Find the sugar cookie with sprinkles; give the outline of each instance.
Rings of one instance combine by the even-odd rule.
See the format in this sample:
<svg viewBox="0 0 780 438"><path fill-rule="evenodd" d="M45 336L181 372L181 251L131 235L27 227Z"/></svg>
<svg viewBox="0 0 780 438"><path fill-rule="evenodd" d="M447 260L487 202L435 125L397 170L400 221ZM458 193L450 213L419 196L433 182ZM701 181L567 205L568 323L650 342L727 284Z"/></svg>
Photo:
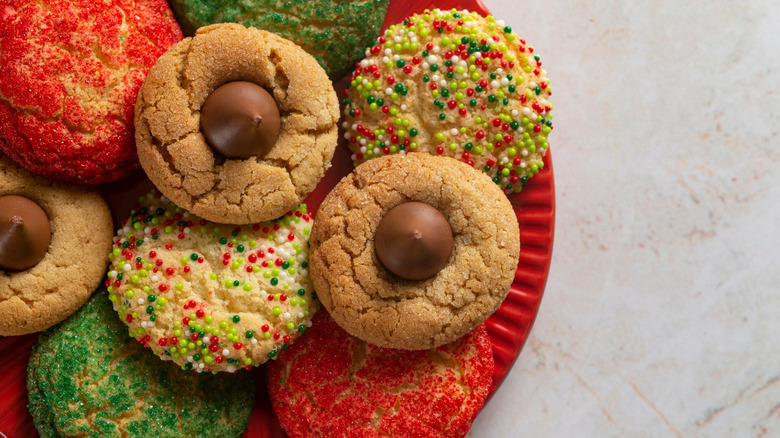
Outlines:
<svg viewBox="0 0 780 438"><path fill-rule="evenodd" d="M165 0L93 1L9 0L0 5L0 144L0 150L32 172L50 178L77 184L96 184L120 179L139 167L134 140L134 106L139 89L152 65L172 45L182 39L182 32Z"/></svg>
<svg viewBox="0 0 780 438"><path fill-rule="evenodd" d="M110 300L133 336L165 360L172 360L184 368L199 371L233 371L259 365L274 357L311 324L311 319L318 306L308 273L308 236L314 219L304 204L274 221L242 226L234 226L212 223L194 216L173 204L158 192L152 192L141 198L115 239L107 283Z"/></svg>
<svg viewBox="0 0 780 438"><path fill-rule="evenodd" d="M267 367L267 381L273 407L282 427L291 438L344 437L372 438L377 437L452 438L465 436L487 397L493 374L494 362L491 343L486 328L482 325L455 342L429 350L409 351L381 348L352 337L340 328L324 311L316 316L314 325L306 337L292 346L289 352Z"/></svg>
<svg viewBox="0 0 780 438"><path fill-rule="evenodd" d="M411 16L401 23L390 26L365 53L366 57L356 65L348 85L343 125L355 165L379 156L417 151L453 157L483 171L508 194L521 191L523 184L543 168L543 158L549 146L547 137L553 128L550 102L551 88L539 56L503 22L491 16L484 17L469 11L444 11L436 9Z"/></svg>
<svg viewBox="0 0 780 438"><path fill-rule="evenodd" d="M72 316L61 324L43 332L31 352L27 375L28 405L35 427L42 438L69 437L154 437L163 438L207 436L212 437L239 437L247 427L254 402L255 390L252 373L242 372L234 374L220 373L216 375L185 372L172 363L161 361L127 334L127 330L114 311L105 291L101 290Z"/></svg>
<svg viewBox="0 0 780 438"><path fill-rule="evenodd" d="M198 28L215 23L234 22L272 32L301 46L318 61L332 79L340 79L362 56L364 47L372 42L379 32L388 7L389 0L353 0L349 1L327 0L255 0L251 1L231 0L172 0L171 5L186 34L190 36L195 34Z"/></svg>

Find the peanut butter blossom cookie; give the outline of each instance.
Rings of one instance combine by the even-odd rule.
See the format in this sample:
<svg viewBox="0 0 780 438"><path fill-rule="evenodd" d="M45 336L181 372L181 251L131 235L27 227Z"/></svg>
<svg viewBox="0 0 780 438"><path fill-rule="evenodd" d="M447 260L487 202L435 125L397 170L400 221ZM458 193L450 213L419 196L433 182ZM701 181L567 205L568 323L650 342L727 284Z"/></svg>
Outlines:
<svg viewBox="0 0 780 438"><path fill-rule="evenodd" d="M239 437L247 427L254 399L255 389L251 373L200 375L183 371L172 363L160 361L148 350L129 336L125 327L114 312L105 292L101 290L76 313L61 324L42 333L30 356L27 378L29 409L38 432L43 438L66 437L213 437Z"/></svg>
<svg viewBox="0 0 780 438"><path fill-rule="evenodd" d="M370 44L378 34L388 8L388 0L354 0L346 1L324 0L252 0L248 1L230 0L172 0L171 5L186 34L193 35L199 27L215 23L234 22L272 32L290 40L301 46L316 59L332 78L339 78L345 73L362 57L363 49Z"/></svg>
<svg viewBox="0 0 780 438"><path fill-rule="evenodd" d="M485 172L506 193L519 192L523 184L545 166L542 160L548 147L547 137L553 128L550 102L551 88L538 55L503 22L466 11L443 11L436 9L412 16L391 27L369 48L351 76L344 105L344 127L355 165L379 156L416 151L453 157Z"/></svg>
<svg viewBox="0 0 780 438"><path fill-rule="evenodd" d="M376 438L383 437L448 438L465 437L487 396L492 380L494 364L491 344L485 326L481 325L455 342L431 350L409 351L380 348L350 336L333 322L324 311L316 316L312 330L277 361L269 364L267 376L272 405L282 427L291 438L344 437Z"/></svg>
<svg viewBox="0 0 780 438"><path fill-rule="evenodd" d="M0 153L0 336L22 335L43 330L63 320L84 304L104 277L107 264L105 252L111 250L113 231L111 215L107 204L95 190L86 187L70 186L32 174Z"/></svg>
<svg viewBox="0 0 780 438"><path fill-rule="evenodd" d="M484 322L502 303L507 294L517 267L520 248L518 222L508 198L485 175L454 159L422 153L409 153L382 157L362 164L340 182L322 202L311 235L311 277L319 298L333 319L350 334L377 346L413 350L429 349L454 341Z"/></svg>
<svg viewBox="0 0 780 438"><path fill-rule="evenodd" d="M133 336L164 360L171 360L188 370L233 372L242 367L250 368L273 358L310 325L311 316L318 309L308 272L308 236L314 218L303 205L273 221L242 226L230 226L212 223L194 216L173 204L156 191L141 198L115 239L107 282L110 300Z"/></svg>
<svg viewBox="0 0 780 438"><path fill-rule="evenodd" d="M135 113L137 149L141 165L155 186L176 204L205 219L221 223L244 224L275 219L296 207L313 190L328 168L337 144L339 108L336 94L328 77L316 61L299 46L270 32L233 23L222 23L199 28L194 37L184 39L162 56L151 70L139 93Z"/></svg>
<svg viewBox="0 0 780 438"><path fill-rule="evenodd" d="M139 168L133 137L133 109L138 91L149 69L168 48L182 38L182 33L165 0L93 1L9 0L0 7L0 150L32 172L51 178L74 183L93 184L116 180Z"/></svg>

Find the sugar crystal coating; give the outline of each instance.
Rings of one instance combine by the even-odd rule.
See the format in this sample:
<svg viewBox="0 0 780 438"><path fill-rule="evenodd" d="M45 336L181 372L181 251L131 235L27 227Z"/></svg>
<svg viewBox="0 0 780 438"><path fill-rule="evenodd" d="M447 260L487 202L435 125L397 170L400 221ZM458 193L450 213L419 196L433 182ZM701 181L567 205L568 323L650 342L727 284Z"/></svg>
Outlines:
<svg viewBox="0 0 780 438"><path fill-rule="evenodd" d="M95 184L120 179L139 167L133 137L133 110L138 91L152 64L172 45L182 39L182 33L165 0L50 1L12 0L0 7L0 150L32 172L54 179L81 184Z"/></svg>
<svg viewBox="0 0 780 438"><path fill-rule="evenodd" d="M452 438L465 436L487 397L493 374L494 362L490 340L484 324L455 342L428 350L411 351L382 348L366 343L348 335L323 311L315 317L312 329L304 338L268 366L267 379L273 409L285 431L293 438L340 437L378 438L383 437Z"/></svg>

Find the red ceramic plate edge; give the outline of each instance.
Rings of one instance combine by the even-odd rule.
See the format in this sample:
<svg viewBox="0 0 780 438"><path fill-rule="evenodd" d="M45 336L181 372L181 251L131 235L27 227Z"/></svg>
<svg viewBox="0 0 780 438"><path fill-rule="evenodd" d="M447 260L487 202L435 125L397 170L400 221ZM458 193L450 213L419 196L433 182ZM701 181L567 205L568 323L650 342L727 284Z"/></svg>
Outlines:
<svg viewBox="0 0 780 438"><path fill-rule="evenodd" d="M506 377L520 353L535 320L547 280L551 260L554 234L555 203L552 159L549 150L544 159L545 168L525 185L522 192L509 197L520 225L521 253L514 280L506 299L499 309L487 320L487 326L494 349L495 368L490 392L491 396ZM37 433L27 408L26 368L30 350L39 335L33 334L19 337L0 337L0 431L10 437L36 437ZM263 438L286 438L272 411L265 387L264 367L255 369L257 385L257 401L244 437ZM111 205L117 226L126 215L135 199L153 187L143 174L139 172L124 180L100 187ZM383 28L400 21L412 14L436 7L466 9L485 15L490 13L479 0L448 0L436 2L391 1ZM345 144L340 144L335 154L332 167L312 194L305 201L314 212L332 187L352 169ZM337 91L343 88L344 80L336 84Z"/></svg>

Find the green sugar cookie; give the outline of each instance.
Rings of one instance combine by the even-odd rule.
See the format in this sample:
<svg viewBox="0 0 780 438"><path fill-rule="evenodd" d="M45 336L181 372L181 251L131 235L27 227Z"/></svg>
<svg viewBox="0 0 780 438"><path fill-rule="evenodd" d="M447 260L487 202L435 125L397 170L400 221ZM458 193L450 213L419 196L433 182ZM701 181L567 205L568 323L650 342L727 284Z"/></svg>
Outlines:
<svg viewBox="0 0 780 438"><path fill-rule="evenodd" d="M83 437L174 437L187 436L238 437L247 427L254 399L254 384L250 373L207 375L184 372L172 363L162 361L128 336L126 327L117 317L105 292L98 292L86 305L64 322L42 333L31 354L28 371L29 408L38 432L43 438L76 436Z"/></svg>
<svg viewBox="0 0 780 438"><path fill-rule="evenodd" d="M356 61L363 57L364 48L371 44L378 34L388 8L388 0L356 0L346 1L324 0L278 0L171 0L171 6L186 35L192 36L199 27L216 23L233 22L273 32L300 45L318 61L331 78L337 79L353 67Z"/></svg>

